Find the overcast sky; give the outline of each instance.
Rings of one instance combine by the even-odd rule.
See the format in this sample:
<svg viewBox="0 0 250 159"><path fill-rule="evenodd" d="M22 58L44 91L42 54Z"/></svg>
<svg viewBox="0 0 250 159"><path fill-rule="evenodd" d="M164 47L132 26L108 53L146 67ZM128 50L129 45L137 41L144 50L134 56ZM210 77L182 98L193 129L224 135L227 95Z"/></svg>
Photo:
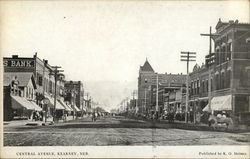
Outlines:
<svg viewBox="0 0 250 159"><path fill-rule="evenodd" d="M22 1L0 2L1 29L0 30L1 39L0 50L4 56L10 56L14 54L31 57L36 51L41 59L49 59L49 64L62 66L68 79L86 81L99 81L136 82L138 75L139 66L142 65L147 57L155 71L162 73L186 73L186 64L180 61L180 51L193 51L197 52L197 61L200 65L204 60L204 56L208 53L208 38L200 36L200 33L208 33L210 25L214 28L220 18L224 21L234 20L238 19L241 22L249 22L249 2L247 1L224 1L220 2L216 1L149 1L69 1L57 1L53 2L45 1Z"/></svg>

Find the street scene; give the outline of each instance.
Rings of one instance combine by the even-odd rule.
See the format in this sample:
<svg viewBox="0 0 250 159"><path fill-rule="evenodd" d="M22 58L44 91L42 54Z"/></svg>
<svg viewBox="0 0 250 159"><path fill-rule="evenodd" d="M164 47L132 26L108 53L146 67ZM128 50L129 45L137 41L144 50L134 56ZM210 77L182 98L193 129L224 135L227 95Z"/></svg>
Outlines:
<svg viewBox="0 0 250 159"><path fill-rule="evenodd" d="M4 142L5 146L25 146L29 145L38 146L107 146L112 146L117 145L124 146L141 145L160 146L173 145L173 146L184 145L245 145L250 143L250 133L233 133L223 132L197 131L193 130L175 129L173 125L169 125L163 122L159 123L125 118L121 116L119 117L103 117L99 119L94 123L90 119L86 118L81 120L64 123L60 123L53 126L39 126L41 127L28 126L24 127L21 123L13 123L5 127Z"/></svg>
<svg viewBox="0 0 250 159"><path fill-rule="evenodd" d="M43 5L38 2L32 8L29 2L14 6L4 2L4 7L9 8L5 13L7 18L2 18L5 22L1 50L3 71L3 143L4 147L27 146L183 146L206 145L241 145L248 146L250 142L250 25L249 18L230 10L240 10L229 8L227 2L219 4L205 2L207 5L198 2L193 4L188 1L181 4L173 2L164 3L160 1L153 4L148 2L136 3L110 3L110 6L98 1L91 3L77 1L76 3L58 2L49 2ZM243 11L250 9L241 3L231 2L236 4ZM13 16L12 10L17 10L18 15Z"/></svg>

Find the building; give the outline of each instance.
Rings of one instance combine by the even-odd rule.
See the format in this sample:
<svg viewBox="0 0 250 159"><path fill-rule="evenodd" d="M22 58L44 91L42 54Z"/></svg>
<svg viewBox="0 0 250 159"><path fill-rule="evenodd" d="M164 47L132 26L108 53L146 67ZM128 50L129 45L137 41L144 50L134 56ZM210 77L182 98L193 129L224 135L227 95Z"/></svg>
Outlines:
<svg viewBox="0 0 250 159"><path fill-rule="evenodd" d="M160 114L163 113L164 105L166 101L166 94L171 90L180 89L185 83L186 79L186 75L180 74L166 74L168 73L163 74L159 74L154 71L152 67L149 63L147 59L146 60L143 66L140 66L138 81L138 108L139 108L138 112L143 114L152 115L156 110L156 92L158 92L158 110ZM158 80L158 91L156 90L157 82L157 78Z"/></svg>
<svg viewBox="0 0 250 159"><path fill-rule="evenodd" d="M87 109L85 105L84 96L84 92L83 85L81 81L66 81L64 85L65 90L66 92L65 101L71 103L75 110L75 111L80 112L86 112Z"/></svg>
<svg viewBox="0 0 250 159"><path fill-rule="evenodd" d="M33 74L34 73L18 72L19 73L13 72L9 72L4 74L4 120L7 121L14 119L18 119L23 118L28 119L32 119L32 115L34 111L42 111L42 108L37 105L35 99L36 86L35 81Z"/></svg>
<svg viewBox="0 0 250 159"><path fill-rule="evenodd" d="M34 84L35 91L33 92L34 96L35 103L40 106L46 114L45 116L53 116L54 112L55 105L54 102L56 101L56 113L58 118L61 118L64 113L65 107L58 100L59 100L63 97L64 93L64 87L62 87L62 83L64 80L64 75L60 73L57 77L57 81L56 86L56 93L55 90L55 76L53 75L54 69L53 67L48 64L48 60L41 60L41 59L37 57L37 53L32 57L18 57L18 55L14 55L11 57L4 57L3 59L4 71L4 76L6 76L10 74L17 77L21 74L29 74L29 76L32 75L31 77L34 78ZM49 102L48 104L44 104L43 101L44 98L48 98ZM8 82L7 79L4 79L4 82ZM57 100L55 100L54 101L55 96ZM20 77L20 79L25 77Z"/></svg>
<svg viewBox="0 0 250 159"><path fill-rule="evenodd" d="M217 36L213 36L214 46L214 61L210 67L211 71L211 111L216 112L222 111L227 111L227 113L234 117L235 121L239 119L239 122L250 121L250 52L250 24L244 23L239 23L238 20L226 22L222 22L220 18L216 26L216 32ZM197 106L198 109L208 110L209 109L207 104L208 100L208 67L202 65L201 67L195 66L194 71L190 74L191 84L191 99L198 99Z"/></svg>

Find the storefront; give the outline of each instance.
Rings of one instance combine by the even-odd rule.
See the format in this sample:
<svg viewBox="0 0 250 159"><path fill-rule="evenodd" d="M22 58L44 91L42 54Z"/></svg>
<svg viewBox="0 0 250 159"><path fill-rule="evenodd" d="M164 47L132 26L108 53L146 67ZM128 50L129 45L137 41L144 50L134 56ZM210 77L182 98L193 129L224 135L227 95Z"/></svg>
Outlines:
<svg viewBox="0 0 250 159"><path fill-rule="evenodd" d="M35 103L35 93L36 87L34 78L33 73L28 72L24 73L18 72L10 72L8 73L4 73L4 110L5 108L4 115L4 120L21 119L33 119L32 115L35 112L39 113L37 114L42 114L42 108ZM40 121L40 116L39 119Z"/></svg>

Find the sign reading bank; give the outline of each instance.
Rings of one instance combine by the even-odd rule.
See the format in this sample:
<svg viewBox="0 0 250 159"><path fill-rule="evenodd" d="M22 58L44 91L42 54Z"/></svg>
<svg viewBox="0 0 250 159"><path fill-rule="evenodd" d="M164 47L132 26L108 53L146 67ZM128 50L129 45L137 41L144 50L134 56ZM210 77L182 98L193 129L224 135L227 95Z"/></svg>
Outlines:
<svg viewBox="0 0 250 159"><path fill-rule="evenodd" d="M3 61L3 63L5 71L18 71L16 72L30 71L34 70L35 66L35 60L33 59L26 59L28 58L20 59L22 58L17 59L9 58L4 58Z"/></svg>
<svg viewBox="0 0 250 159"><path fill-rule="evenodd" d="M7 60L9 59L4 59L3 63L4 67L35 67L35 63L34 60L23 59L13 60L15 59L11 59Z"/></svg>

